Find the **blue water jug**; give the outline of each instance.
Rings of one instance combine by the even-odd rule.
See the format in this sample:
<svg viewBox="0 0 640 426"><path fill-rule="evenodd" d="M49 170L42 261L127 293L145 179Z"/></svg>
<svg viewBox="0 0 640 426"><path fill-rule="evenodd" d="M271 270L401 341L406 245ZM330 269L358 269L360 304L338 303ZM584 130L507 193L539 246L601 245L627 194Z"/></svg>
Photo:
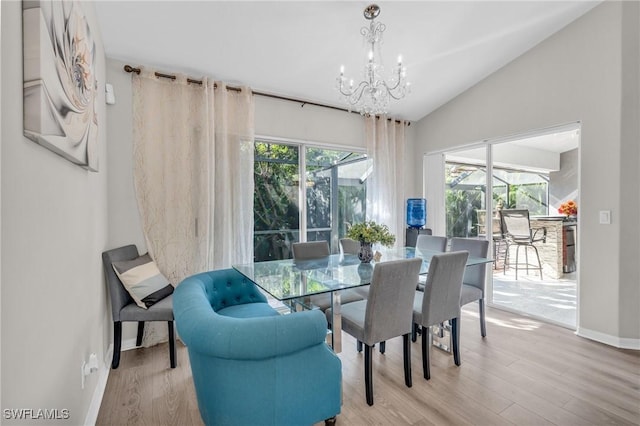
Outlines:
<svg viewBox="0 0 640 426"><path fill-rule="evenodd" d="M407 201L407 223L408 227L413 228L422 228L426 223L426 199L422 198L408 198Z"/></svg>

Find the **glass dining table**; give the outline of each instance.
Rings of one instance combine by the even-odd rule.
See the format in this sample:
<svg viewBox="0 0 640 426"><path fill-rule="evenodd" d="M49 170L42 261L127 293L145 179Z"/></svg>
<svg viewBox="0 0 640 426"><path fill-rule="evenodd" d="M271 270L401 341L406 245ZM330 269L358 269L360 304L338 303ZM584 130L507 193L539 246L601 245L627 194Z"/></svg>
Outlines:
<svg viewBox="0 0 640 426"><path fill-rule="evenodd" d="M310 260L297 260L289 259L233 265L235 269L271 296L287 305L291 312L302 309L317 309L311 301L311 296L329 293L331 298L331 308L330 331L328 335L328 342L336 353L341 352L341 291L348 289L370 285L375 263L417 257L423 260L420 271L422 275L427 274L432 256L441 253L408 247L380 250L382 256L378 262L374 261L368 264L361 263L356 254L337 254ZM466 267L486 263L491 263L493 259L469 256Z"/></svg>

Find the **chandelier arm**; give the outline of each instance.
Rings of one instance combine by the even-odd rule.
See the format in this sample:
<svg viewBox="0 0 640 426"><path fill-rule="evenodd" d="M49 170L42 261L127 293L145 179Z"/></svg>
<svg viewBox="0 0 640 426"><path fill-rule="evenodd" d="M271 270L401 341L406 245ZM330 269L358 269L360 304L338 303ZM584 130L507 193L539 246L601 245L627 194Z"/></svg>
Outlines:
<svg viewBox="0 0 640 426"><path fill-rule="evenodd" d="M341 84L340 93L344 96L348 98L348 101L352 104L359 102L366 89L369 85L367 82L363 81L351 91L344 91Z"/></svg>

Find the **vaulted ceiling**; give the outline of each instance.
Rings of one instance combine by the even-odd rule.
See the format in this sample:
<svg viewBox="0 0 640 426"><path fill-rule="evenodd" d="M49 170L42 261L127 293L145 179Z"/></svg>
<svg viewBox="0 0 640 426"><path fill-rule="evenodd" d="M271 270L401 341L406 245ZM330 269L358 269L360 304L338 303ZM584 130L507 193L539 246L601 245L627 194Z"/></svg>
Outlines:
<svg viewBox="0 0 640 426"><path fill-rule="evenodd" d="M231 84L245 84L255 90L344 108L335 87L336 79L341 65L345 66L345 75L360 81L365 57L360 28L367 24L362 12L369 2L357 1L257 1L101 1L95 3L107 56L130 64L150 66L165 72L182 72L193 77L206 75ZM401 54L406 65L412 92L408 97L392 104L389 115L414 121L422 118L584 14L600 2L576 1L378 1L381 11L378 21L386 25L382 50L384 63L390 68Z"/></svg>

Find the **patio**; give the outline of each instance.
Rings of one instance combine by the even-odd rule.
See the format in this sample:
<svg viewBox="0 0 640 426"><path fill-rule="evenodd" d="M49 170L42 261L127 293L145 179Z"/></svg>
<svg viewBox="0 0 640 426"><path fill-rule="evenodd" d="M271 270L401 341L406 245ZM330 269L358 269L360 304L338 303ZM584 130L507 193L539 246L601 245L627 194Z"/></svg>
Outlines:
<svg viewBox="0 0 640 426"><path fill-rule="evenodd" d="M576 272L565 274L559 279L552 279L545 277L541 280L536 270L527 275L524 271L519 271L518 280L515 279L515 271L507 269L505 275L500 267L493 273L493 306L500 308L505 308L512 311L517 311L530 316L548 321L561 326L576 330L576 313L577 291Z"/></svg>

